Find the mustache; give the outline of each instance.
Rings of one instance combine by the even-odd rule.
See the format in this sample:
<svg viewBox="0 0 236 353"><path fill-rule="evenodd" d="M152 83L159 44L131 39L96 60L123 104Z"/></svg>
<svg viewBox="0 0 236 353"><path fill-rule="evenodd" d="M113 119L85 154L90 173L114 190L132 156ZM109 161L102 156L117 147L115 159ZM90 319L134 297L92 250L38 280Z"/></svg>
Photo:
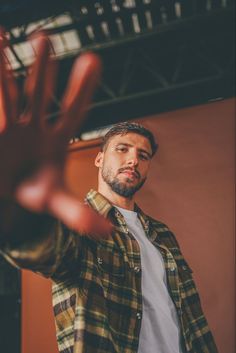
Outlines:
<svg viewBox="0 0 236 353"><path fill-rule="evenodd" d="M125 171L130 171L134 173L135 173L136 177L140 179L141 176L138 170L135 169L130 167L123 167L125 168L120 168L118 171L118 173L121 173Z"/></svg>

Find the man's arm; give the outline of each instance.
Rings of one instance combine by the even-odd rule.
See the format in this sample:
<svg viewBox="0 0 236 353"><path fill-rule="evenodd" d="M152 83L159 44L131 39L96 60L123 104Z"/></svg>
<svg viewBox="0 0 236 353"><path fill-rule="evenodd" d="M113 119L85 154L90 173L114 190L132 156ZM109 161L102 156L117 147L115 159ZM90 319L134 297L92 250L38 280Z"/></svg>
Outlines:
<svg viewBox="0 0 236 353"><path fill-rule="evenodd" d="M59 219L69 228L82 234L86 233L98 238L107 236L111 228L107 221L88 208L69 192L64 183L64 168L69 140L77 132L83 120L87 107L100 76L101 64L98 58L93 54L83 54L74 64L62 102L58 120L53 126L47 122L45 116L52 92L55 73L55 62L50 59L51 45L47 37L42 34L38 39L37 59L30 70L30 74L26 80L24 93L27 101L27 107L23 112L19 111L19 94L17 85L12 71L7 68L4 51L7 44L4 33L0 32L0 159L1 163L0 170L0 246L4 255L9 261L18 266L42 272L46 275L51 275L64 255L60 249L66 250L69 254L73 247L76 254L78 248L77 244L79 237L67 236L57 228L55 219Z"/></svg>
<svg viewBox="0 0 236 353"><path fill-rule="evenodd" d="M78 254L81 249L80 244L80 236L75 234L53 218L46 214L37 214L29 211L21 207L17 204L6 202L0 202L0 252L5 258L9 262L14 266L20 268L29 269L39 273L46 277L52 277L56 280L65 280L72 279L73 269L78 264L79 258Z"/></svg>

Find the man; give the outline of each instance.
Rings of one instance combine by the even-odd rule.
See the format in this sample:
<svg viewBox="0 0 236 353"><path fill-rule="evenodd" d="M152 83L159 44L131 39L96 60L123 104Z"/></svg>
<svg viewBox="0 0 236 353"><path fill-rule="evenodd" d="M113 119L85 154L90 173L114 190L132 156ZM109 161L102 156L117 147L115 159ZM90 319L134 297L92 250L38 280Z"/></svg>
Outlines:
<svg viewBox="0 0 236 353"><path fill-rule="evenodd" d="M16 178L11 171L19 165L15 161L11 167L5 157L5 164L11 182L3 175L0 179L1 212L0 223L2 254L14 265L35 271L53 279L53 299L59 349L60 353L136 353L185 353L216 353L217 349L202 311L199 299L192 277L190 268L184 259L174 236L164 224L149 217L135 204L135 196L146 180L151 160L157 149L157 145L151 132L138 124L132 123L122 123L113 127L104 138L102 148L95 160L95 164L98 169L98 191L90 191L86 198L87 206L105 218L96 216L70 196L58 181L58 166L62 163L55 153L48 153L49 145L44 153L35 153L39 160L38 167L29 173L26 167ZM3 124L0 147L9 144L9 135L30 137L35 132L34 128L29 132L21 127L5 129L7 117ZM43 39L40 51L42 58L46 58L45 51L45 43ZM64 153L57 141L55 150ZM71 112L71 99L67 99L68 107ZM56 221L55 217L60 218L66 226ZM32 87L38 82L39 78L37 74ZM59 141L64 141L64 135L60 135ZM86 72L86 66L83 62L82 69ZM4 115L10 111L5 108ZM51 213L54 217L44 214Z"/></svg>

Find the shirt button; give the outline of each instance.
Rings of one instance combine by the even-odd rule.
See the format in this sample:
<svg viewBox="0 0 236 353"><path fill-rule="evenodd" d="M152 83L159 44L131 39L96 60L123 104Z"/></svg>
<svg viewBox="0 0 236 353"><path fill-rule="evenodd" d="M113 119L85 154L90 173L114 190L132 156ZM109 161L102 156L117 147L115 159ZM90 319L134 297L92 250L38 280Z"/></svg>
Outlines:
<svg viewBox="0 0 236 353"><path fill-rule="evenodd" d="M175 270L175 267L171 267L170 270L172 272L176 271Z"/></svg>
<svg viewBox="0 0 236 353"><path fill-rule="evenodd" d="M137 273L139 273L140 272L140 268L137 266L134 267L134 272Z"/></svg>
<svg viewBox="0 0 236 353"><path fill-rule="evenodd" d="M141 313L139 311L136 315L137 319L140 320L141 318Z"/></svg>
<svg viewBox="0 0 236 353"><path fill-rule="evenodd" d="M97 260L98 264L102 264L103 262L102 258L98 257Z"/></svg>

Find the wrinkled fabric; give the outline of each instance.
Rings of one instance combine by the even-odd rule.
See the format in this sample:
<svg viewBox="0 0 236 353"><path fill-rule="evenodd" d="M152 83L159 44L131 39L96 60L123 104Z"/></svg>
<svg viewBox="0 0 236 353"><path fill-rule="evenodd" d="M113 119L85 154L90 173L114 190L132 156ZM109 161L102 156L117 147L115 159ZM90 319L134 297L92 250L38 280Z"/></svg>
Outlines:
<svg viewBox="0 0 236 353"><path fill-rule="evenodd" d="M91 190L86 196L86 203L103 216L109 218L115 227L112 236L107 240L96 241L88 236L81 235L67 229L59 223L54 226L54 230L49 235L24 244L14 249L6 245L2 252L5 257L15 266L31 269L53 280L53 299L58 345L60 353L137 353L142 317L141 271L135 271L141 266L140 251L137 241L130 233L121 213L114 207L98 192ZM146 236L161 253L164 261L168 290L177 311L181 332L183 352L194 353L217 353L217 349L201 307L199 296L192 277L192 271L183 256L174 235L166 225L144 214L136 204L135 209L145 231Z"/></svg>

